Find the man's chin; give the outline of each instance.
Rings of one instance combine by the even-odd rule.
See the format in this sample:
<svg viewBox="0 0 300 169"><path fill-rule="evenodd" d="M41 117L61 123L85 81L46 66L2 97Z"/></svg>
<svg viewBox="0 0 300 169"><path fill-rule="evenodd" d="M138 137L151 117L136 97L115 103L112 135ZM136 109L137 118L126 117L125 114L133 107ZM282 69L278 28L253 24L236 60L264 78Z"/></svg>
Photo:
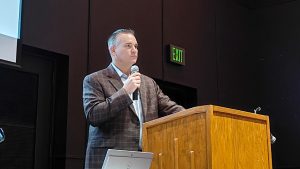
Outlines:
<svg viewBox="0 0 300 169"><path fill-rule="evenodd" d="M132 65L136 64L137 60L133 60L135 61L132 61Z"/></svg>

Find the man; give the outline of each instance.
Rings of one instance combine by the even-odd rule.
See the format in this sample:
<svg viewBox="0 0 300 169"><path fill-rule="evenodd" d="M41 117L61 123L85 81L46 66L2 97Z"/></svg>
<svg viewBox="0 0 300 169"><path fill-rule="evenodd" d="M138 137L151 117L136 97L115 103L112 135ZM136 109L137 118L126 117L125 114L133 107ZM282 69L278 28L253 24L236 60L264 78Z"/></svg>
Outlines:
<svg viewBox="0 0 300 169"><path fill-rule="evenodd" d="M86 118L89 125L89 134L86 154L85 169L101 169L108 148L116 149L131 150L141 150L141 133L142 123L155 119L165 114L169 114L184 110L183 107L170 100L168 96L164 95L154 80L137 72L131 74L131 68L136 62L138 58L138 44L133 30L119 29L112 34L108 40L108 48L111 56L112 62L107 68L91 74L85 77L83 84L83 101ZM136 89L139 91L137 100L132 99L132 95Z"/></svg>

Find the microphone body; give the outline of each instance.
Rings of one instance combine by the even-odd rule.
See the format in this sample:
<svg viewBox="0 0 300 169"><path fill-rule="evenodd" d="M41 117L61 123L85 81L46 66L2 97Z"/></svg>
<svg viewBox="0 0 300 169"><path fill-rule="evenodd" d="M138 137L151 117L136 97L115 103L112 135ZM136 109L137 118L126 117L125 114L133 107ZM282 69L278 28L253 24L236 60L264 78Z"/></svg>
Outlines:
<svg viewBox="0 0 300 169"><path fill-rule="evenodd" d="M134 64L131 68L131 74L134 73L139 72L139 67L135 65ZM133 96L133 100L138 100L138 89L136 89L133 93L132 98Z"/></svg>
<svg viewBox="0 0 300 169"><path fill-rule="evenodd" d="M136 89L133 93L133 100L138 100L138 89Z"/></svg>

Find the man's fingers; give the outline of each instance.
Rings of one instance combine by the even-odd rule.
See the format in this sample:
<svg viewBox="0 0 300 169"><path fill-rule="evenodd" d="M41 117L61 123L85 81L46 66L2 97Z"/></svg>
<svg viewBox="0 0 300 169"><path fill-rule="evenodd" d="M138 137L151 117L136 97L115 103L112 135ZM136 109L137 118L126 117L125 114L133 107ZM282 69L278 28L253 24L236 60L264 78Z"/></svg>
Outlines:
<svg viewBox="0 0 300 169"><path fill-rule="evenodd" d="M138 77L136 76L140 77L142 75L138 72L131 74L130 77Z"/></svg>
<svg viewBox="0 0 300 169"><path fill-rule="evenodd" d="M125 83L123 87L124 87L129 94L133 93L136 89L140 87L141 81L141 74L137 72L138 73L134 73L129 76Z"/></svg>

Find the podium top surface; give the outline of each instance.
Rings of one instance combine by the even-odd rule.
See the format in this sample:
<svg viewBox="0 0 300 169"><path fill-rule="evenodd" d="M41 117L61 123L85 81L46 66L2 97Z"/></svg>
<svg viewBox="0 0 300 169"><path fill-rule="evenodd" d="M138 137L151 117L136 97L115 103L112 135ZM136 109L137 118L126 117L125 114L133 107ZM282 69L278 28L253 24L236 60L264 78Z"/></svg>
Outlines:
<svg viewBox="0 0 300 169"><path fill-rule="evenodd" d="M176 113L163 117L144 123L144 127L156 125L168 122L169 121L186 117L191 115L196 114L206 113L208 117L213 116L216 114L225 114L233 116L242 117L259 120L264 121L268 121L269 119L270 118L266 115L257 114L240 110L229 108L213 105L205 105L201 106L197 106L189 109L184 110L180 112Z"/></svg>

